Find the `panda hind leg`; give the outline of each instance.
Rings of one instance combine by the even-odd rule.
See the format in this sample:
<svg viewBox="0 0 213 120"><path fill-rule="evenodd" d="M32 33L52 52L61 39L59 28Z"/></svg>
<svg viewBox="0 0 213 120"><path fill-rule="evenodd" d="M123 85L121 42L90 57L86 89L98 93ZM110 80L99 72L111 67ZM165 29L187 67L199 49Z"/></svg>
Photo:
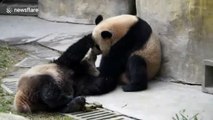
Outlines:
<svg viewBox="0 0 213 120"><path fill-rule="evenodd" d="M55 78L53 78L49 75L41 75L41 91L40 95L43 102L48 105L48 107L52 110L53 110L65 105L70 102L73 98L72 96L65 95L61 89L57 84L54 79Z"/></svg>
<svg viewBox="0 0 213 120"><path fill-rule="evenodd" d="M148 85L148 80L147 69L147 65L145 61L142 57L135 55L131 56L128 60L126 74L129 80L129 83L125 85L122 87L123 91L127 92L131 92L144 90L147 89Z"/></svg>

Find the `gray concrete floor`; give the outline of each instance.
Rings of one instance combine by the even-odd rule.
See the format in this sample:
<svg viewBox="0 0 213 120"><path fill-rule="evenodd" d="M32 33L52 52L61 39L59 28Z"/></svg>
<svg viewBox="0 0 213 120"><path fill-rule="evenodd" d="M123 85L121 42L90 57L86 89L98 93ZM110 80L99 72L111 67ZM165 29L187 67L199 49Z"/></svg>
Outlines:
<svg viewBox="0 0 213 120"><path fill-rule="evenodd" d="M59 51L63 51L80 37L92 31L94 25L88 25L74 24L66 23L50 22L36 17L20 16L14 16L0 15L0 40L9 41L13 44L13 40L16 44L20 44L29 42L38 41L39 43L51 48L51 47Z"/></svg>
<svg viewBox="0 0 213 120"><path fill-rule="evenodd" d="M213 95L206 94L201 92L201 86L192 86L173 83L169 82L159 81L153 81L150 85L148 90L140 92L129 93L123 92L121 88L119 87L114 91L108 94L102 96L92 97L87 98L88 102L92 102L97 101L103 104L103 106L112 110L118 111L125 114L138 118L145 120L170 120L174 117L176 113L179 113L179 111L186 110L186 115L192 116L198 113L200 120L213 120L213 114L212 116L213 108Z"/></svg>
<svg viewBox="0 0 213 120"><path fill-rule="evenodd" d="M14 16L0 15L0 39L5 39L12 38L17 37L15 38L24 37L33 37L38 38L51 34L61 34L76 35L81 34L85 32L91 31L94 26L93 25L89 25L73 24L65 23L51 22L34 17L22 16Z"/></svg>
<svg viewBox="0 0 213 120"><path fill-rule="evenodd" d="M198 113L200 120L213 120L213 95L208 94L201 92L201 86L193 86L174 83L162 81L154 81L150 83L149 89L145 91L128 93L122 91L120 87L119 87L114 91L108 94L100 96L87 97L87 102L100 102L105 107L130 116L136 117L140 119L147 120L171 120L174 115L180 111L186 110L186 115L192 116ZM50 51L53 49L60 51L64 51L68 46L72 44L81 37L85 34L91 31L94 26L92 25L86 25L63 23L58 23L46 21L35 17L8 16L7 16L0 16L0 40L8 41L12 44L21 44L29 42L35 41L41 45L38 46L29 44L25 45L19 45L18 47L26 50L31 53L30 57L34 57L42 61L53 58L60 56L56 51ZM20 66L22 65L29 66L24 63L18 65ZM40 48L42 44L44 48ZM46 55L44 51L48 51Z"/></svg>

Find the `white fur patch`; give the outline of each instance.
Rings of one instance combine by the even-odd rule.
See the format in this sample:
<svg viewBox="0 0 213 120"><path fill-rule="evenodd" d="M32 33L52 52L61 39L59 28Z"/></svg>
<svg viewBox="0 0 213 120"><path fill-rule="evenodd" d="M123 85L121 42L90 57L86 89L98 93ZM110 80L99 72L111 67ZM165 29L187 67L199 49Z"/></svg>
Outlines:
<svg viewBox="0 0 213 120"><path fill-rule="evenodd" d="M152 33L148 41L143 47L142 49L136 51L131 55L136 55L141 56L146 60L148 71L148 78L151 79L156 75L160 68L161 62L161 47L159 39Z"/></svg>

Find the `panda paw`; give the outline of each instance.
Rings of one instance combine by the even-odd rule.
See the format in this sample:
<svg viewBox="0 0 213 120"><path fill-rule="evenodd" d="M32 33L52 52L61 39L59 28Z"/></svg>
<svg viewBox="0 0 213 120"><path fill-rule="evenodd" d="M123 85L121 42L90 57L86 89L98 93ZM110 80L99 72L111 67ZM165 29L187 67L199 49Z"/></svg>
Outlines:
<svg viewBox="0 0 213 120"><path fill-rule="evenodd" d="M85 110L86 99L84 97L80 96L75 98L67 104L66 107L61 110L61 112L65 113L69 113L74 112L81 111Z"/></svg>
<svg viewBox="0 0 213 120"><path fill-rule="evenodd" d="M81 105L85 105L86 103L86 99L84 97L80 96L77 97L73 99L75 100L71 100L77 104Z"/></svg>

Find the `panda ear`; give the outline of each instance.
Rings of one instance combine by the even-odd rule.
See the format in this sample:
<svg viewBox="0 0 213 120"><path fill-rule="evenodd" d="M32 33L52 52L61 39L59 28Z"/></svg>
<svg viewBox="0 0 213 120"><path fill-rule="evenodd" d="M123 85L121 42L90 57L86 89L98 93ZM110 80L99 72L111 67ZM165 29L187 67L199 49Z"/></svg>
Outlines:
<svg viewBox="0 0 213 120"><path fill-rule="evenodd" d="M97 25L103 20L103 16L102 15L98 15L95 21L96 26Z"/></svg>
<svg viewBox="0 0 213 120"><path fill-rule="evenodd" d="M112 37L112 33L111 33L108 31L104 31L100 33L102 34L101 35L103 39L110 38Z"/></svg>

